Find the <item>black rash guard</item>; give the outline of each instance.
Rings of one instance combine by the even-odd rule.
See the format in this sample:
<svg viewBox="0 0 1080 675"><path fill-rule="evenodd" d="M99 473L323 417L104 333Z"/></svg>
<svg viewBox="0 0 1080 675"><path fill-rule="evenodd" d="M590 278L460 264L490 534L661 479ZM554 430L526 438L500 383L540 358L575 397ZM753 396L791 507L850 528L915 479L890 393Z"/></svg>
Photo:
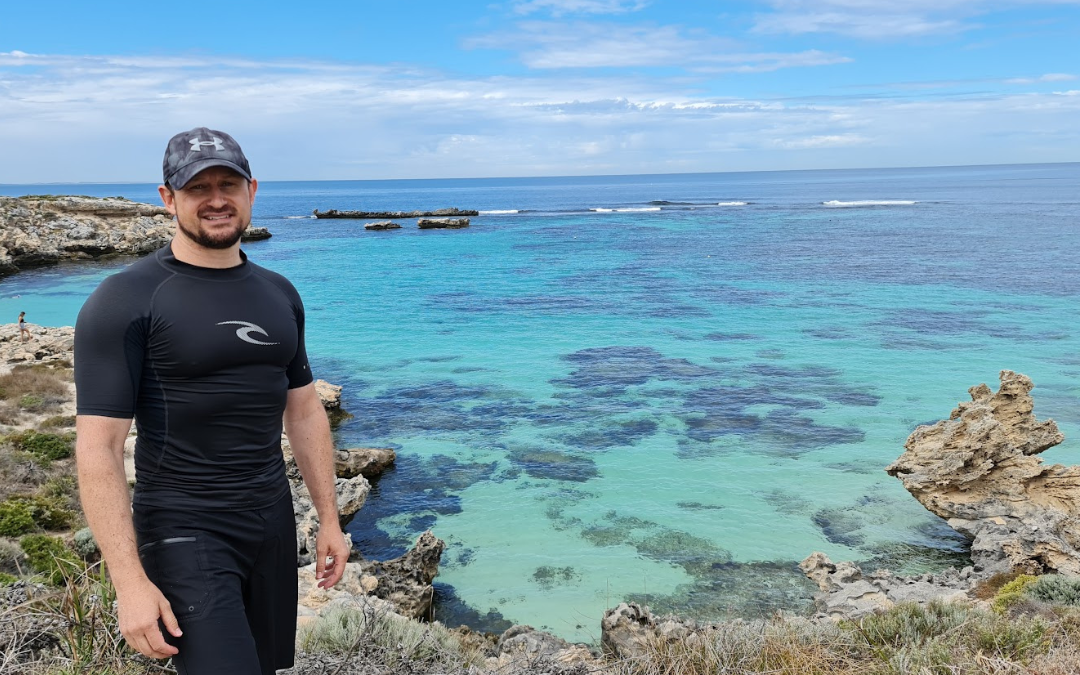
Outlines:
<svg viewBox="0 0 1080 675"><path fill-rule="evenodd" d="M265 508L289 491L280 445L282 418L289 390L312 382L304 342L304 310L297 291L284 277L252 263L241 252L242 264L228 269L201 268L178 261L167 246L103 281L80 310L75 333L75 374L78 414L135 419L137 430L135 504L211 510Z"/></svg>

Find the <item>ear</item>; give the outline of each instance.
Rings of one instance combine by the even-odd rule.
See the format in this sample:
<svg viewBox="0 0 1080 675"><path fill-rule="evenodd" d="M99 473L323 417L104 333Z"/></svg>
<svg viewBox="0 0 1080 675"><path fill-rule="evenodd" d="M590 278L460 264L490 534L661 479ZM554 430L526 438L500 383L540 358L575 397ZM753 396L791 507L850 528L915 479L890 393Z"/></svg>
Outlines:
<svg viewBox="0 0 1080 675"><path fill-rule="evenodd" d="M255 200L255 196L257 191L258 185L258 181L253 178L249 181L250 203L252 206Z"/></svg>
<svg viewBox="0 0 1080 675"><path fill-rule="evenodd" d="M159 193L165 208L172 216L176 217L175 199L175 195L169 188L164 185L160 185L158 189Z"/></svg>

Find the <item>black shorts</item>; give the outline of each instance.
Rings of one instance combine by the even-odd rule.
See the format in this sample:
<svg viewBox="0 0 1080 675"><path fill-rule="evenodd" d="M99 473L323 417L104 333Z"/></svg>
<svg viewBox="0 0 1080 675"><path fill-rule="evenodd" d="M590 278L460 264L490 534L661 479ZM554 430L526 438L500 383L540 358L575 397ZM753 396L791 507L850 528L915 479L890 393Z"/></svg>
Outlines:
<svg viewBox="0 0 1080 675"><path fill-rule="evenodd" d="M290 493L266 509L217 512L135 506L134 518L139 554L146 573L168 600L184 635L177 639L165 632L165 640L180 650L172 660L180 675L269 675L293 665L297 607L297 557L295 524Z"/></svg>

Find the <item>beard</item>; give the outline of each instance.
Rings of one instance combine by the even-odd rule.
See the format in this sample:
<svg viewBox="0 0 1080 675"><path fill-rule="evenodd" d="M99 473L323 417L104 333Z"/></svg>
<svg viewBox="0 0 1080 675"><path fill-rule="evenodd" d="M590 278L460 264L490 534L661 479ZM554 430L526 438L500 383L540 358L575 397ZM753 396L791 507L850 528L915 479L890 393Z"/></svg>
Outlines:
<svg viewBox="0 0 1080 675"><path fill-rule="evenodd" d="M193 227L187 224L177 216L177 224L180 230L190 239L197 244L205 248L221 250L230 248L238 242L248 225L241 223L234 228L219 230L213 233L207 231L197 224Z"/></svg>

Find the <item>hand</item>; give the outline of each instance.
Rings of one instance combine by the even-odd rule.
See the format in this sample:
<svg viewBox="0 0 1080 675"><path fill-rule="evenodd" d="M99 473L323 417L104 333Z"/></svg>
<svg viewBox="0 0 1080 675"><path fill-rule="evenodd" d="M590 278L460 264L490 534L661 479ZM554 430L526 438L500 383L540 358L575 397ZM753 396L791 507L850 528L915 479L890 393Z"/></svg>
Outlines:
<svg viewBox="0 0 1080 675"><path fill-rule="evenodd" d="M178 649L166 642L158 624L159 618L171 635L179 638L182 634L170 604L158 588L148 578L136 587L117 592L119 608L119 627L129 646L144 655L152 658L163 659L178 654Z"/></svg>
<svg viewBox="0 0 1080 675"><path fill-rule="evenodd" d="M334 586L343 576L350 551L339 525L335 522L327 526L321 525L316 537L316 578L318 582L318 587L328 589Z"/></svg>

